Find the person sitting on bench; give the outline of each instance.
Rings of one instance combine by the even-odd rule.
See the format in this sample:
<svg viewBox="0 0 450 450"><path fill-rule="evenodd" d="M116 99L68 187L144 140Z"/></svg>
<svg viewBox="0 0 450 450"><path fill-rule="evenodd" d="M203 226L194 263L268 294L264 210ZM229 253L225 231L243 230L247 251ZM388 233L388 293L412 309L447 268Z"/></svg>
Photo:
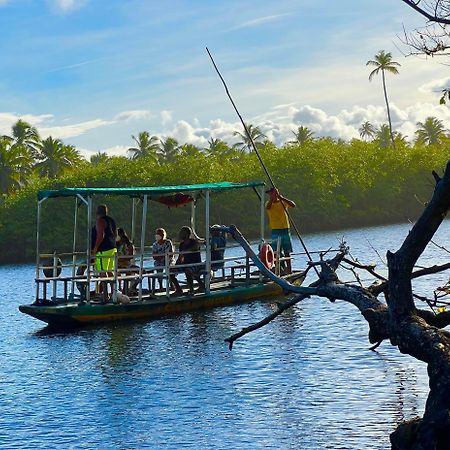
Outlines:
<svg viewBox="0 0 450 450"><path fill-rule="evenodd" d="M179 255L175 265L194 265L190 267L186 267L181 269L185 274L190 295L194 294L193 283L194 279L198 284L198 291L204 291L205 287L201 278L202 262L200 248L200 243L194 236L193 230L189 226L184 226L180 229L179 236L180 241L179 248ZM175 294L178 295L182 295L183 291L180 286L175 274L172 273L171 280L176 289Z"/></svg>
<svg viewBox="0 0 450 450"><path fill-rule="evenodd" d="M211 271L214 272L224 268L224 255L226 244L226 239L223 232L220 230L221 226L216 224L210 228L211 234L210 242L211 250Z"/></svg>

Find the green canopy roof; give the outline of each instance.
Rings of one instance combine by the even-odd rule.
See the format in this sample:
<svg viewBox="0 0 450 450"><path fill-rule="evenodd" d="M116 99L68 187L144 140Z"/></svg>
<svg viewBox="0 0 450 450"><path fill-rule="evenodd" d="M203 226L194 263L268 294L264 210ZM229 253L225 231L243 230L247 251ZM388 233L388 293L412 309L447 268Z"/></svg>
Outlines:
<svg viewBox="0 0 450 450"><path fill-rule="evenodd" d="M147 195L150 197L154 197L181 192L190 193L209 190L210 191L222 191L246 188L250 188L264 186L264 182L257 181L255 182L239 183L227 182L211 183L188 185L164 186L138 187L127 187L123 188L117 187L110 188L102 187L96 187L66 188L58 190L43 190L38 192L38 200L56 197L74 197L78 195L85 197L95 195L105 195L140 196Z"/></svg>

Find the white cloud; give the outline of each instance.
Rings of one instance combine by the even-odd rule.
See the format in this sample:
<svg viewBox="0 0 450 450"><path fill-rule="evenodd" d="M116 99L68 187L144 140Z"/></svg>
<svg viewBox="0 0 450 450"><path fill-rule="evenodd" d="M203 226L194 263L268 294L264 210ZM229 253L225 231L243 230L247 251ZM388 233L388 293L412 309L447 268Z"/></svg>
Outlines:
<svg viewBox="0 0 450 450"><path fill-rule="evenodd" d="M81 6L81 4L85 2L81 0L55 0L55 3L57 7L63 11L70 11L77 8Z"/></svg>
<svg viewBox="0 0 450 450"><path fill-rule="evenodd" d="M90 157L94 155L100 151L100 152L104 152L109 156L127 156L127 152L128 148L127 146L123 146L117 145L118 146L114 146L100 150L92 150L84 148L80 148L80 146L78 149L82 155L83 156L89 161Z"/></svg>
<svg viewBox="0 0 450 450"><path fill-rule="evenodd" d="M359 137L358 129L364 121L368 121L377 126L387 122L386 111L383 106L369 105L365 107L357 106L342 110L336 114L330 114L322 109L308 105L300 106L293 104L286 104L273 107L268 113L249 120L249 122L260 127L263 133L278 146L292 139L292 131L301 125L306 126L315 132L317 136L328 136L348 140ZM234 135L235 130L243 132L240 122L227 122L221 119L216 119L209 122L207 126L203 126L197 122L190 123L184 120L178 121L168 134L175 137L181 143L190 143L202 147L206 146L209 138L219 138L233 145L238 139ZM428 116L434 116L442 120L446 128L450 129L450 109L446 106L429 103L418 103L405 108L400 108L393 103L391 109L394 129L406 135L408 139L412 140L419 121L423 122Z"/></svg>
<svg viewBox="0 0 450 450"><path fill-rule="evenodd" d="M118 113L112 120L103 119L99 118L95 119L67 125L60 125L54 124L55 120L54 116L50 114L34 115L30 114L20 115L13 113L6 112L0 113L0 134L10 134L12 125L20 119L21 119L37 127L41 136L45 138L49 136L62 139L77 137L82 135L89 131L106 126L110 126L122 122L127 122L135 120L141 120L150 116L150 112L146 110L131 110Z"/></svg>
<svg viewBox="0 0 450 450"><path fill-rule="evenodd" d="M300 125L306 126L315 132L317 136L328 136L348 140L359 137L358 129L364 121L369 121L377 126L387 122L385 107L370 104L366 106L356 105L350 108L341 110L334 114L317 107L295 103L275 105L267 113L248 119L250 123L259 126L267 138L280 145L292 139L292 132ZM20 118L36 126L44 138L50 135L56 138L66 139L81 136L92 130L104 127L113 127L127 121L148 117L148 111L140 110L123 111L110 120L100 118L67 125L59 125L52 115L20 115L13 113L0 113L0 134L8 134L12 125ZM162 130L154 129L157 137L174 136L181 144L190 143L200 147L206 147L209 138L219 138L230 144L235 143L240 139L233 135L235 131L242 131L242 125L237 121L228 121L217 119L204 123L196 119L189 121L183 120L173 121L171 111L162 110L159 116L172 124L171 128ZM418 102L403 109L392 102L391 109L394 129L403 133L412 141L418 122L423 122L428 116L434 116L443 121L445 127L450 130L450 107L433 103ZM93 145L94 151L85 148L86 137L81 151L88 158L97 151L105 151L111 155L126 155L128 146L117 145L104 148L100 145Z"/></svg>
<svg viewBox="0 0 450 450"><path fill-rule="evenodd" d="M68 13L75 10L80 8L85 5L88 1L89 0L47 0L47 1L52 9L59 12L64 13Z"/></svg>
<svg viewBox="0 0 450 450"><path fill-rule="evenodd" d="M165 126L171 122L172 122L172 113L174 112L167 110L162 110L160 114L161 120L162 125Z"/></svg>
<svg viewBox="0 0 450 450"><path fill-rule="evenodd" d="M0 0L0 7L6 5L8 2L9 4L9 0Z"/></svg>
<svg viewBox="0 0 450 450"><path fill-rule="evenodd" d="M446 77L446 78L437 79L427 83L419 87L419 92L427 94L434 93L438 93L444 89L444 88L448 88L450 85L450 77Z"/></svg>
<svg viewBox="0 0 450 450"><path fill-rule="evenodd" d="M146 110L131 110L129 111L125 111L121 112L114 117L114 121L122 121L139 120L147 118L150 116L150 111Z"/></svg>
<svg viewBox="0 0 450 450"><path fill-rule="evenodd" d="M52 136L53 137L62 139L75 137L83 134L90 130L105 126L111 125L117 122L111 121L100 119L96 119L87 121L75 124L59 126L45 127L39 127L40 134L44 137Z"/></svg>
<svg viewBox="0 0 450 450"><path fill-rule="evenodd" d="M242 29L246 28L259 26L265 24L279 20L279 19L288 15L287 13L272 15L271 15L260 17L246 21L240 23L233 28L233 30Z"/></svg>
<svg viewBox="0 0 450 450"><path fill-rule="evenodd" d="M211 128L206 128L196 127L183 120L181 120L176 123L174 127L169 134L177 139L181 143L191 143L200 147L206 146L209 135L211 134Z"/></svg>

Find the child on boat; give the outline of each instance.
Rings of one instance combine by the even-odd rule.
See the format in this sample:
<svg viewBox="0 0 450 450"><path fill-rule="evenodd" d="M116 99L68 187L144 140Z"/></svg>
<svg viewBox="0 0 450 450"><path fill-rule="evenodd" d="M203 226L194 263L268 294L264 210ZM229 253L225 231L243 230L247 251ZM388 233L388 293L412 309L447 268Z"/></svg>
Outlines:
<svg viewBox="0 0 450 450"><path fill-rule="evenodd" d="M134 263L133 257L135 254L135 248L133 243L127 234L124 228L118 228L117 232L119 240L117 242L117 247L119 255L120 255L119 260L119 268L127 268L131 267Z"/></svg>
<svg viewBox="0 0 450 450"><path fill-rule="evenodd" d="M173 252L174 254L174 249L172 241L167 238L167 234L165 229L161 228L157 228L155 232L155 241L152 246L152 254L154 261L154 265L157 269L157 273L162 273L163 269L166 264L166 256L168 253L169 266L173 265L174 261ZM162 277L158 277L157 279L159 283L159 288L162 289Z"/></svg>

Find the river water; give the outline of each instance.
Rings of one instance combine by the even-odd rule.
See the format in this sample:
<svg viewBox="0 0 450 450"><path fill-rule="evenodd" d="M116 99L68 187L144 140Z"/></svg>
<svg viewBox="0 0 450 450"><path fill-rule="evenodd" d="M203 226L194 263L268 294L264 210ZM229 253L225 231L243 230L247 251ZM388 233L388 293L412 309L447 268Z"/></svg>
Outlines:
<svg viewBox="0 0 450 450"><path fill-rule="evenodd" d="M261 449L389 449L388 435L400 421L423 413L427 392L426 366L385 343L375 352L368 351L367 325L355 308L343 302L332 303L316 298L301 303L268 326L237 342L230 353L223 340L232 333L270 313L274 306L272 302L261 302L146 322L117 324L58 334L47 333L40 322L18 313L18 304L33 302L33 267L29 265L0 267L0 362L0 449L159 449ZM345 236L354 256L365 262L380 262L374 248L383 256L387 249L395 250L409 229L408 225L389 226L306 236L310 249L322 249L337 245L338 236ZM442 262L450 255L431 245L422 259L423 264ZM428 293L448 278L444 275L417 282L418 293ZM449 243L450 222L446 222L435 239L444 245Z"/></svg>

